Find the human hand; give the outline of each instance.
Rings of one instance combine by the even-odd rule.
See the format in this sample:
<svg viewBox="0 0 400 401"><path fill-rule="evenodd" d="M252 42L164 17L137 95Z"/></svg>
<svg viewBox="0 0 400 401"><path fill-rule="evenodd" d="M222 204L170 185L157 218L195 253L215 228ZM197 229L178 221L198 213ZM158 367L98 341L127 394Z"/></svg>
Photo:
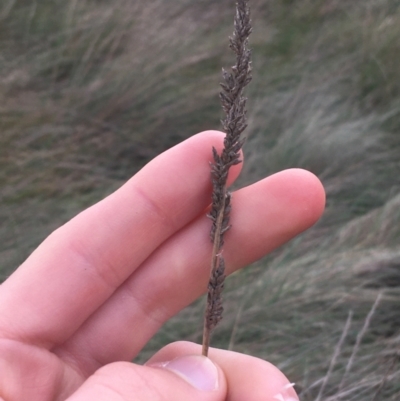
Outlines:
<svg viewBox="0 0 400 401"><path fill-rule="evenodd" d="M15 272L0 287L0 400L9 401L101 401L148 400L254 401L297 400L294 390L289 388L287 379L275 367L259 359L227 351L210 349L209 359L200 356L200 345L183 342L171 344L161 350L144 366L129 363L164 322L202 294L207 286L211 245L208 235L210 222L204 215L211 193L209 165L212 144L221 149L223 133L208 131L193 137L157 157L116 192L80 214L50 235ZM224 249L228 274L258 259L314 224L323 212L324 192L318 179L310 173L296 169L281 172L234 193L232 215L233 229L228 232ZM239 175L239 164L231 169L230 183Z"/></svg>

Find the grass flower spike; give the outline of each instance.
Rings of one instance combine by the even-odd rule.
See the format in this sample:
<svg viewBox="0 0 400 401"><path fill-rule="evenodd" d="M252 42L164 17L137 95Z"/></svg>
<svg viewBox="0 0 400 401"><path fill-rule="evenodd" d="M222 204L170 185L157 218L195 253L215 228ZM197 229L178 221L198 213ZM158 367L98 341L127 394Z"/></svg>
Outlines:
<svg viewBox="0 0 400 401"><path fill-rule="evenodd" d="M244 0L239 0L236 4L236 13L234 21L234 32L230 40L230 47L236 55L236 63L232 68L230 72L223 69L222 73L223 77L222 90L220 94L221 104L226 116L222 123L226 136L224 140L224 147L220 155L213 147L213 157L214 161L211 166L211 172L213 189L211 210L209 216L212 221L212 226L210 236L213 243L210 278L208 286L207 304L205 313L203 335L203 344L202 353L207 357L211 332L222 318L223 309L221 296L224 284L225 274L225 264L222 252L225 232L230 228L229 220L231 207L231 194L227 188L227 179L229 170L231 166L241 163L240 154L244 141L241 135L247 126L246 119L246 99L243 95L244 89L251 80L251 52L248 47L248 38L252 30L248 2Z"/></svg>

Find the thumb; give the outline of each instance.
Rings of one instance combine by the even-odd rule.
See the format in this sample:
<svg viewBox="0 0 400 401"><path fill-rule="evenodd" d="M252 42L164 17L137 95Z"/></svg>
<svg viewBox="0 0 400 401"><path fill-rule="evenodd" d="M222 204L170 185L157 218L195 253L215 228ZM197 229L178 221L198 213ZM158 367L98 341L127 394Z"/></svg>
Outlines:
<svg viewBox="0 0 400 401"><path fill-rule="evenodd" d="M94 373L67 401L86 401L90 400L103 401L146 401L150 400L159 401L185 401L189 400L196 401L225 401L227 385L222 370L209 359L200 355L184 355L171 360L142 366L124 362L117 362L103 367Z"/></svg>

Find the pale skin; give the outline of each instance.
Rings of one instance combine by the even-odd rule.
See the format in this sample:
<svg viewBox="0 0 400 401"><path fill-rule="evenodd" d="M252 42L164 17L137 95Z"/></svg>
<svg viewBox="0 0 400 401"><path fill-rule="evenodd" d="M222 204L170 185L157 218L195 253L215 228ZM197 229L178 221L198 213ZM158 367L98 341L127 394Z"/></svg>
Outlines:
<svg viewBox="0 0 400 401"><path fill-rule="evenodd" d="M209 359L200 356L202 346L186 342L177 342L164 347L143 366L130 363L146 343L167 320L204 293L207 285L212 244L208 236L211 222L205 216L211 193L209 162L211 158L211 145L221 149L223 134L216 131L208 131L194 136L157 157L116 192L80 214L50 235L15 272L0 287L0 400L9 401L103 401L167 401L276 401L279 393L284 400L298 400L287 378L275 367L263 360L229 351L210 349ZM276 174L234 193L231 218L233 227L226 235L224 250L228 274L252 263L314 224L323 212L325 197L321 183L314 175L303 170L293 169ZM240 171L240 165L231 169L230 184L234 181ZM195 365L205 374L205 380L199 382Z"/></svg>

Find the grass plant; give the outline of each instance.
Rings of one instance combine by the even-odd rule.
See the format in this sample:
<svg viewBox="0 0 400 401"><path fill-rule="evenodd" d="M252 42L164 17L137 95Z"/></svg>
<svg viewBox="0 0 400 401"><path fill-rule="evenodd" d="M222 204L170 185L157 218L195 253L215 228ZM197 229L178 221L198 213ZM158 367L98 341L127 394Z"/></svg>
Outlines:
<svg viewBox="0 0 400 401"><path fill-rule="evenodd" d="M245 151L246 162L238 185L244 185L286 167L303 167L312 171L322 179L329 199L324 218L312 229L243 272L234 275L226 282L225 295L226 314L213 338L213 345L255 355L277 364L295 383L303 401L331 401L397 401L400 397L400 187L400 141L399 46L400 4L394 0L251 0L253 24L257 28L252 35L254 82L249 88L248 138ZM57 1L6 0L0 6L0 265L3 280L55 228L114 189L156 154L202 129L219 128L218 83L220 66L230 64L230 56L222 39L231 33L232 1L153 0L149 2L77 0ZM184 339L200 342L204 302L198 301L166 324L141 353L142 361L167 342ZM338 348L350 311L353 317ZM372 309L379 295L379 304Z"/></svg>
<svg viewBox="0 0 400 401"><path fill-rule="evenodd" d="M223 77L224 81L221 85L220 99L222 107L226 116L222 122L225 133L224 146L220 155L213 146L213 161L211 168L212 188L213 186L211 209L208 216L212 221L210 236L213 247L211 258L211 269L207 295L207 302L204 319L202 354L207 356L209 347L211 333L221 319L223 310L222 301L222 294L225 278L225 263L223 255L224 233L230 229L231 193L227 187L228 174L231 167L241 163L240 152L245 140L240 136L247 127L246 108L247 98L244 97L244 90L251 80L251 52L248 47L248 38L252 31L250 16L250 9L246 0L239 0L236 4L236 11L234 21L234 32L230 40L230 47L237 57L231 73L223 69Z"/></svg>

